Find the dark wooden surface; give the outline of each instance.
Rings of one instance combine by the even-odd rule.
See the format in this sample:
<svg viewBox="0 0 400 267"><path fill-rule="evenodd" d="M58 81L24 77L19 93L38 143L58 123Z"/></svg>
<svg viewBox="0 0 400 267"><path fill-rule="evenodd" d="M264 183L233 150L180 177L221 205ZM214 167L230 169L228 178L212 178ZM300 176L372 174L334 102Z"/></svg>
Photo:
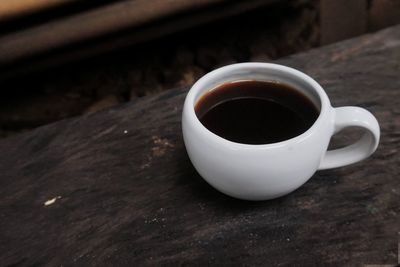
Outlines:
<svg viewBox="0 0 400 267"><path fill-rule="evenodd" d="M334 105L357 105L367 108L375 114L381 124L382 136L378 150L370 159L351 166L319 172L307 183L294 193L276 200L261 202L248 202L236 200L223 195L207 185L192 167L183 146L180 123L181 109L187 89L175 89L116 108L95 114L58 122L17 136L0 141L0 265L5 266L122 266L232 265L247 266L359 266L370 264L396 264L398 260L400 217L400 27L396 27L377 33L290 57L278 62L304 70L324 86ZM46 206L44 202L59 196L54 203Z"/></svg>

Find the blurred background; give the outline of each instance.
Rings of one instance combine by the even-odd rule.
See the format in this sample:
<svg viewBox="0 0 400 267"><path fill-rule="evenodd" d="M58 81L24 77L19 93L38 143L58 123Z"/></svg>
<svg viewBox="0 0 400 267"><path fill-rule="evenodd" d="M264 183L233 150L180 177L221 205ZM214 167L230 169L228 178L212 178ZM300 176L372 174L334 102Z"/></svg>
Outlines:
<svg viewBox="0 0 400 267"><path fill-rule="evenodd" d="M123 1L41 0L1 0L0 8L0 138L2 138L62 119L84 114L88 114L126 102L134 103L139 98L172 88L187 87L208 71L227 64L248 61L269 61L295 53L378 30L400 22L400 0L250 0L244 1L222 0L127 0Z"/></svg>

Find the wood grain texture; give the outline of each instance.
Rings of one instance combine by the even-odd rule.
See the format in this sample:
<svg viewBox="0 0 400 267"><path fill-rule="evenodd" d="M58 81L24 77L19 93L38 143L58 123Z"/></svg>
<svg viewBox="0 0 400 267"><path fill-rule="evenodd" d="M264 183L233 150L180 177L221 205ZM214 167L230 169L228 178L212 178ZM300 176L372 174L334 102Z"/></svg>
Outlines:
<svg viewBox="0 0 400 267"><path fill-rule="evenodd" d="M260 7L277 1L275 0L255 0L240 2L233 2L226 0L154 0L150 2L146 0L127 0L115 2L71 16L50 21L47 23L20 30L0 37L0 65L4 65L52 50L128 29L138 29L132 36L124 36L122 45L120 39L107 43L105 48L102 43L100 49L103 52L115 47L119 47L149 39L153 36L160 36L217 19ZM95 52L87 49L90 56ZM213 10L216 6L218 13ZM98 50L99 46L93 49Z"/></svg>
<svg viewBox="0 0 400 267"><path fill-rule="evenodd" d="M8 19L16 16L20 16L25 14L39 11L63 5L75 1L73 0L13 0L9 1L0 1L0 20Z"/></svg>
<svg viewBox="0 0 400 267"><path fill-rule="evenodd" d="M301 188L288 196L266 202L248 202L232 199L216 191L206 184L193 168L184 149L181 133L181 109L187 88L175 89L112 109L94 114L58 122L0 142L0 263L5 266L98 266L175 266L180 265L273 266L361 266L368 264L396 264L398 260L398 248L400 225L400 78L400 26L284 59L280 63L295 67L311 75L324 86L334 106L355 105L365 107L374 113L380 122L382 134L380 146L374 155L367 160L347 167L318 172ZM50 199L51 206L43 204Z"/></svg>
<svg viewBox="0 0 400 267"><path fill-rule="evenodd" d="M319 5L320 9L320 24L321 44L324 45L331 43L336 42L360 35L367 32L367 0L354 0L350 1L344 0L321 0Z"/></svg>

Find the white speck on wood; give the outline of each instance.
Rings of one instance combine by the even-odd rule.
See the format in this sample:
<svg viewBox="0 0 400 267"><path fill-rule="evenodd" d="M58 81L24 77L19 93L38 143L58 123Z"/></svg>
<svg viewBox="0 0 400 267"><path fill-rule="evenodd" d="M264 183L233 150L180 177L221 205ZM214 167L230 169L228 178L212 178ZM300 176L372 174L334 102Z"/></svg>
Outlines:
<svg viewBox="0 0 400 267"><path fill-rule="evenodd" d="M56 200L61 198L61 196L56 196L58 197L55 197L46 201L45 203L44 201L44 206L48 206L53 204L57 201Z"/></svg>

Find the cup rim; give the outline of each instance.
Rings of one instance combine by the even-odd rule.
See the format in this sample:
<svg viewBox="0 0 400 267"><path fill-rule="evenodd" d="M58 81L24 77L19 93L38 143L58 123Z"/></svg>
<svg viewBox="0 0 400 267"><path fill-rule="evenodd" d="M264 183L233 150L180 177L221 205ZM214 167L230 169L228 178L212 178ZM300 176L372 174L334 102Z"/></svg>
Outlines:
<svg viewBox="0 0 400 267"><path fill-rule="evenodd" d="M312 78L306 74L293 68L278 64L273 63L255 62L246 62L244 63L239 63L227 65L216 69L206 74L196 81L190 89L186 97L183 111L188 116L189 120L201 133L209 136L220 143L241 148L267 148L286 145L300 142L312 134L322 123L328 112L328 109L331 105L328 96L321 86ZM231 141L216 134L211 131L203 125L195 113L195 97L199 91L203 88L206 81L220 75L225 72L228 72L243 68L246 69L253 69L255 68L269 70L273 69L289 73L294 76L301 79L310 85L317 94L321 104L321 108L318 116L314 123L307 130L301 134L291 138L278 142L263 144L248 144Z"/></svg>

